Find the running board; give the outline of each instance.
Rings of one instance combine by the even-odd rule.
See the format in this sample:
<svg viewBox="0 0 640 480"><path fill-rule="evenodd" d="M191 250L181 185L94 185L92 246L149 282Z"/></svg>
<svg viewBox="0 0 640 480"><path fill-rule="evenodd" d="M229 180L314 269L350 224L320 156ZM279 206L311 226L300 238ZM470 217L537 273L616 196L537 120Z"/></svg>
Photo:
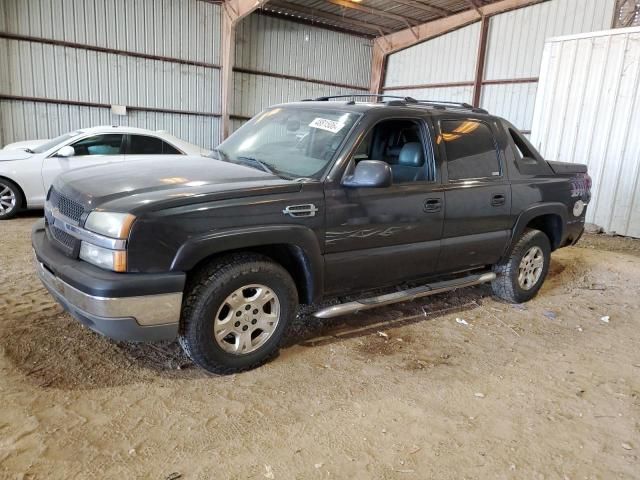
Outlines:
<svg viewBox="0 0 640 480"><path fill-rule="evenodd" d="M406 290L345 303L325 308L313 313L313 316L320 318L331 318L347 314L391 304L402 302L411 301L415 299L449 291L460 288L476 285L492 281L496 278L496 274L491 272L486 273L470 275L466 277L424 285Z"/></svg>

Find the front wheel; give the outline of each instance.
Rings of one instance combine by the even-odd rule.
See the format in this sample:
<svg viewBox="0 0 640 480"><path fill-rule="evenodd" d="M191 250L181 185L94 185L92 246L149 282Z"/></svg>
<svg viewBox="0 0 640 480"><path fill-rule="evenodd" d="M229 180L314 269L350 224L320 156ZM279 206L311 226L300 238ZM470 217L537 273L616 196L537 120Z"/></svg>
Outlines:
<svg viewBox="0 0 640 480"><path fill-rule="evenodd" d="M17 185L10 181L2 178L0 178L0 220L12 219L22 207L22 195Z"/></svg>
<svg viewBox="0 0 640 480"><path fill-rule="evenodd" d="M220 259L202 270L193 280L188 290L182 313L179 341L185 352L197 365L212 373L227 374L255 368L276 355L288 323L295 315L298 299L295 284L286 270L266 257L252 254L237 254Z"/></svg>
<svg viewBox="0 0 640 480"><path fill-rule="evenodd" d="M549 269L551 249L549 239L543 232L533 229L527 229L516 244L506 262L493 268L498 277L491 284L495 296L512 303L521 303L532 299L540 289L545 279Z"/></svg>

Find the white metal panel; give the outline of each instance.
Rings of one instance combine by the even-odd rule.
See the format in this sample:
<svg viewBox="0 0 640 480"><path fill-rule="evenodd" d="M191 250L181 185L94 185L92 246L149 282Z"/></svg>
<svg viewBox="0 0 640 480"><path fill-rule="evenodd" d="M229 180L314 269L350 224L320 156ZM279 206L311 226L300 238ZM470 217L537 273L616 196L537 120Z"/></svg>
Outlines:
<svg viewBox="0 0 640 480"><path fill-rule="evenodd" d="M235 67L280 74L292 75L311 79L345 84L367 88L369 84L371 63L371 40L361 37L319 28L266 15L252 14L240 22L236 30Z"/></svg>
<svg viewBox="0 0 640 480"><path fill-rule="evenodd" d="M491 17L490 22L485 71L485 79L490 80L534 77L538 76L544 42L548 37L607 29L611 27L614 12L615 0L553 0Z"/></svg>
<svg viewBox="0 0 640 480"><path fill-rule="evenodd" d="M417 99L437 101L446 101L472 103L473 97L473 86L461 86L459 87L427 88L413 89L397 89L385 90L385 94L403 96L409 96Z"/></svg>
<svg viewBox="0 0 640 480"><path fill-rule="evenodd" d="M219 63L219 43L221 22L219 5L197 0L88 0L1 0L0 5L0 24L6 32L23 35L176 58L211 63Z"/></svg>
<svg viewBox="0 0 640 480"><path fill-rule="evenodd" d="M532 141L547 159L587 164L593 180L592 201L588 210L587 221L600 226L609 232L640 237L640 101L640 27L551 39L545 46L532 128Z"/></svg>
<svg viewBox="0 0 640 480"><path fill-rule="evenodd" d="M530 131L536 97L537 83L530 83L500 84L491 84L483 86L480 105L493 114L503 117L515 125L521 130Z"/></svg>
<svg viewBox="0 0 640 480"><path fill-rule="evenodd" d="M0 145L18 141L39 138L51 138L74 129L99 125L125 125L156 130L165 130L189 142L211 149L217 143L220 119L215 117L136 111L132 111L126 116L114 116L108 108L89 107L26 101L0 100L0 123L3 127Z"/></svg>
<svg viewBox="0 0 640 480"><path fill-rule="evenodd" d="M450 82L474 81L480 30L480 22L473 24L408 48L390 55L387 63L385 83L386 88L397 86L417 85Z"/></svg>

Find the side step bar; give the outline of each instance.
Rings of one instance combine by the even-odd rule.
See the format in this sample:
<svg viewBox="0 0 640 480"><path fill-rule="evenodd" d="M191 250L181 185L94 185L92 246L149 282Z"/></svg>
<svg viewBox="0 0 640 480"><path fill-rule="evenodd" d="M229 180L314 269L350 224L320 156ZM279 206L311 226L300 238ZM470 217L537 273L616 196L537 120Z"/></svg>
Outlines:
<svg viewBox="0 0 640 480"><path fill-rule="evenodd" d="M480 284L492 281L496 278L496 274L491 272L470 275L469 276L457 279L439 282L413 288L406 290L359 300L336 305L319 310L312 315L318 318L331 318L347 314L391 304L396 303L410 301L419 298L449 291L456 289Z"/></svg>

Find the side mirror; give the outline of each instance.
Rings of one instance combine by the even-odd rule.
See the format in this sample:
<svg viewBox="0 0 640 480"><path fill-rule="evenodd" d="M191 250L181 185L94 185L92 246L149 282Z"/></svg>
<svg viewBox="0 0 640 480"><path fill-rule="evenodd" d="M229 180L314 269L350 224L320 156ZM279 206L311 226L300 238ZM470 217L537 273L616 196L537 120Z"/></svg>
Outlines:
<svg viewBox="0 0 640 480"><path fill-rule="evenodd" d="M71 157L75 155L75 149L71 146L68 145L63 147L56 153L57 158L58 157Z"/></svg>
<svg viewBox="0 0 640 480"><path fill-rule="evenodd" d="M392 182L392 172L390 166L385 162L377 160L361 160L356 166L354 173L346 177L343 182L344 187L357 188L382 188L391 186Z"/></svg>

